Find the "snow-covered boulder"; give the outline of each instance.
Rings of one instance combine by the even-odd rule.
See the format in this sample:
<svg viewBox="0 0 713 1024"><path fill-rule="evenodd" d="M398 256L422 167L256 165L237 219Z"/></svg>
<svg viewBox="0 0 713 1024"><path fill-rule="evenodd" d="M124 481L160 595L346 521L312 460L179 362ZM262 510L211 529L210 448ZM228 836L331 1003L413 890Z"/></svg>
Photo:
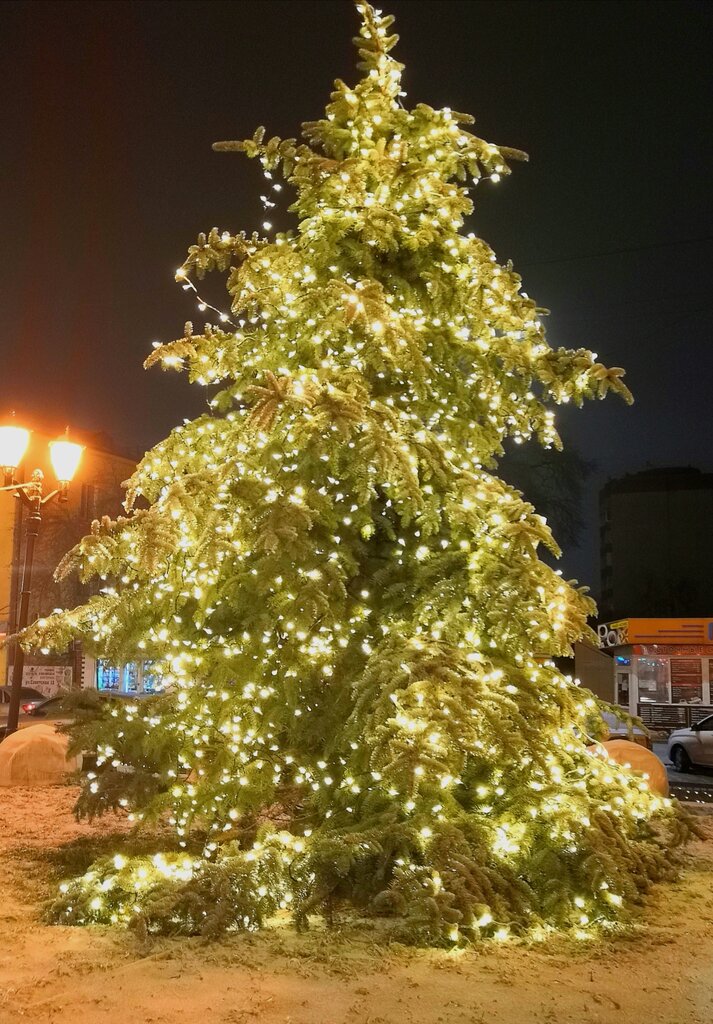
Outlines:
<svg viewBox="0 0 713 1024"><path fill-rule="evenodd" d="M66 776L81 767L81 757L68 758L67 753L69 738L56 731L54 726L43 723L21 729L0 742L0 786L39 786L52 785L63 781Z"/></svg>
<svg viewBox="0 0 713 1024"><path fill-rule="evenodd" d="M596 752L603 751L603 755L612 760L639 773L645 773L648 777L648 785L652 792L662 796L668 796L669 788L667 773L665 766L655 754L644 746L628 740L615 740L598 744L593 748Z"/></svg>

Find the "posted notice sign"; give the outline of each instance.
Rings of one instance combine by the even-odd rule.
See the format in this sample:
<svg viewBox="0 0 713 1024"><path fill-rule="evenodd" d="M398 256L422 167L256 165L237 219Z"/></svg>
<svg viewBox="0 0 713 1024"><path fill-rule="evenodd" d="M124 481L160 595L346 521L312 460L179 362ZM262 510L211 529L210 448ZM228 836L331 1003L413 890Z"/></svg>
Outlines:
<svg viewBox="0 0 713 1024"><path fill-rule="evenodd" d="M23 686L30 687L49 697L61 690L71 689L73 672L70 666L26 665L23 670ZM8 670L8 685L12 685L13 675L13 670L11 666Z"/></svg>

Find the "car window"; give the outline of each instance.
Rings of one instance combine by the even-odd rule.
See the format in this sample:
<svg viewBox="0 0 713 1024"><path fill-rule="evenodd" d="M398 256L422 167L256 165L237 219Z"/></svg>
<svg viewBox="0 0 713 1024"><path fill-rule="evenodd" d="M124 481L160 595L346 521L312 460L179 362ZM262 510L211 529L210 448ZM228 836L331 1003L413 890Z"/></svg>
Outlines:
<svg viewBox="0 0 713 1024"><path fill-rule="evenodd" d="M709 731L713 730L713 715L705 718L696 723L695 723L697 728L702 731Z"/></svg>

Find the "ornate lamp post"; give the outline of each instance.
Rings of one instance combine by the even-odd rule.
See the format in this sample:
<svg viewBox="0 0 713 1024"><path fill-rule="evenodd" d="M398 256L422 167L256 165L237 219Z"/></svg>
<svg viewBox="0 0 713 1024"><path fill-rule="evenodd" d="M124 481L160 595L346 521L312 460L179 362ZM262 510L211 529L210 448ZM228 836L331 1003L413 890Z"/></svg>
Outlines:
<svg viewBox="0 0 713 1024"><path fill-rule="evenodd" d="M42 508L55 497L61 502L66 502L69 484L76 472L84 446L71 442L66 435L49 443L50 458L59 486L47 494L43 493L44 475L40 469L35 469L28 483L20 483L15 478L15 473L27 450L30 438L30 430L11 424L0 427L0 462L4 475L4 485L0 490L12 490L29 510L18 622L18 631L27 627L35 545L42 518ZM9 735L16 731L18 724L25 653L18 642L15 650L12 685L5 736Z"/></svg>

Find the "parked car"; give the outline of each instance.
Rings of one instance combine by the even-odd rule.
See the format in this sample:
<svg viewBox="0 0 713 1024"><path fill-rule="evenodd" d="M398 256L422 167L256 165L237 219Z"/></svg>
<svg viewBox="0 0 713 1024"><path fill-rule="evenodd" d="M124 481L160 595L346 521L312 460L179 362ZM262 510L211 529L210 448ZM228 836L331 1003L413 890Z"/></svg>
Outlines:
<svg viewBox="0 0 713 1024"><path fill-rule="evenodd" d="M677 729L670 734L667 748L668 756L677 771L682 772L688 772L695 766L713 766L713 715L709 715L688 728Z"/></svg>
<svg viewBox="0 0 713 1024"><path fill-rule="evenodd" d="M21 712L25 712L31 708L46 700L46 695L33 688L22 686L20 692L20 708ZM0 686L0 723L4 723L7 719L11 694L11 686Z"/></svg>
<svg viewBox="0 0 713 1024"><path fill-rule="evenodd" d="M20 729L43 722L60 725L69 724L76 718L77 712L83 709L90 710L97 702L112 701L133 702L147 698L150 694L129 694L113 691L99 691L91 689L68 692L61 692L47 699L39 693L39 700L28 700L21 708L18 723ZM5 734L7 711L4 719L0 719L0 740Z"/></svg>
<svg viewBox="0 0 713 1024"><path fill-rule="evenodd" d="M609 730L608 741L617 740L630 740L650 750L653 750L653 745L650 737L646 731L641 726L635 725L632 728L630 733L627 723L620 720L613 713L607 712L603 712L602 717Z"/></svg>
<svg viewBox="0 0 713 1024"><path fill-rule="evenodd" d="M89 709L94 706L96 701L117 701L130 703L146 699L151 694L135 693L125 693L112 690L88 690L79 690L69 693L65 692L43 700L27 710L26 714L28 719L24 724L30 725L39 720L53 721L59 724L70 723L76 717L76 713L84 708Z"/></svg>

